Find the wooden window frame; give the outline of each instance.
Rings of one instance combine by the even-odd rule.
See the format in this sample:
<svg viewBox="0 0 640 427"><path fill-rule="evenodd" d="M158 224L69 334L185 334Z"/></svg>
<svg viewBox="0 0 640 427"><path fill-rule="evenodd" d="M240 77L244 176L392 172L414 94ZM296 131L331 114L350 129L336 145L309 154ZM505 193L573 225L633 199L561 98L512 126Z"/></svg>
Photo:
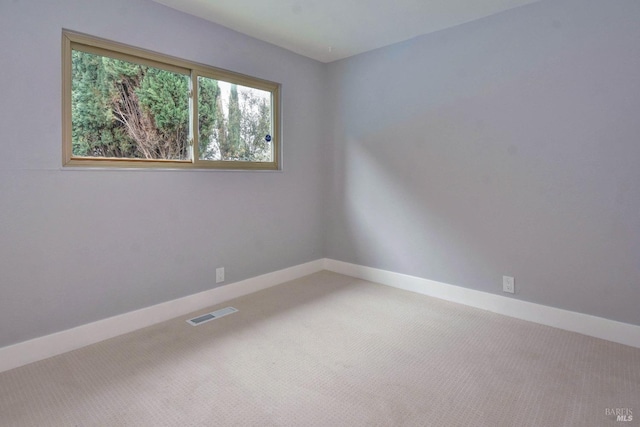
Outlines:
<svg viewBox="0 0 640 427"><path fill-rule="evenodd" d="M196 169L243 170L281 170L280 99L280 84L218 68L189 61L111 41L63 29L62 36L62 141L63 167L116 168ZM190 78L189 106L190 112L189 124L190 130L191 160L183 160L82 157L72 155L72 50L74 50L110 57L186 75ZM198 129L198 77L204 77L271 92L272 162L245 161L205 160L199 159L198 132L193 130Z"/></svg>

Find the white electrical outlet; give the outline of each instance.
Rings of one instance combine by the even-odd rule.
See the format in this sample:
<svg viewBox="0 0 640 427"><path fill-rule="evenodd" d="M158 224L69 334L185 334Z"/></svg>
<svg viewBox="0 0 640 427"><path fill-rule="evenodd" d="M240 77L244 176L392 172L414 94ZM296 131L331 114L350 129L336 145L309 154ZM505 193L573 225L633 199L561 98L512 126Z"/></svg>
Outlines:
<svg viewBox="0 0 640 427"><path fill-rule="evenodd" d="M515 281L514 277L507 276L503 276L503 291L509 293L515 293Z"/></svg>
<svg viewBox="0 0 640 427"><path fill-rule="evenodd" d="M219 283L224 281L224 267L219 267L221 268L216 268L216 283Z"/></svg>

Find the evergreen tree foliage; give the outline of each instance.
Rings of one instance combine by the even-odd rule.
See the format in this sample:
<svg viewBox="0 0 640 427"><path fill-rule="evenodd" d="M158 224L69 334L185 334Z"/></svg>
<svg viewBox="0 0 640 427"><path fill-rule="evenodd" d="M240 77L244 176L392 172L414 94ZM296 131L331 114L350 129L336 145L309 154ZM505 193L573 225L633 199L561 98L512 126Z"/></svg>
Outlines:
<svg viewBox="0 0 640 427"><path fill-rule="evenodd" d="M214 150L211 142L219 139L220 127L218 120L224 126L224 121L221 103L221 95L217 80L199 77L198 80L198 115L199 137L199 158L210 160L214 159ZM221 132L224 134L224 127Z"/></svg>
<svg viewBox="0 0 640 427"><path fill-rule="evenodd" d="M129 147L134 143L123 131L121 127L115 126L111 106L109 85L106 78L106 71L103 65L102 58L98 56L74 51L72 65L72 132L73 154L79 156L96 156L117 157L118 148Z"/></svg>
<svg viewBox="0 0 640 427"><path fill-rule="evenodd" d="M189 145L189 76L125 61L78 51L72 51L72 134L73 156L160 159L188 159L190 154ZM270 114L269 103L246 88L239 92L237 84L231 85L229 98L224 100L217 80L200 77L198 81L198 113L199 151L201 159L258 161L270 160L271 146L264 138L270 131Z"/></svg>
<svg viewBox="0 0 640 427"><path fill-rule="evenodd" d="M241 127L241 114L239 102L237 85L233 84L232 83L231 88L229 101L228 124L229 129L228 134L226 150L222 154L224 159L229 158L234 160L240 158L241 139L241 135L240 131Z"/></svg>
<svg viewBox="0 0 640 427"><path fill-rule="evenodd" d="M136 138L139 144L147 142L145 156L149 158L180 159L189 159L189 76L178 74L155 68L147 67L139 86L134 90L139 100L138 112L141 116L142 129L138 127L137 131L143 130L147 141L142 141L143 136Z"/></svg>
<svg viewBox="0 0 640 427"><path fill-rule="evenodd" d="M271 160L270 142L266 141L266 136L271 133L270 113L270 109L265 99L256 96L249 92L242 92L243 104L241 119L241 135L242 145L240 151L240 159L247 161L266 161Z"/></svg>

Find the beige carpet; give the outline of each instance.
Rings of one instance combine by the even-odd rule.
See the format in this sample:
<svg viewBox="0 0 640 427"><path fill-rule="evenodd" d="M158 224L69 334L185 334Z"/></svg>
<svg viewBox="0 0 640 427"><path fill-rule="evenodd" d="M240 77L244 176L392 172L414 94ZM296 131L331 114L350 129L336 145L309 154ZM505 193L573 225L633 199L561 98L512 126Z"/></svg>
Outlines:
<svg viewBox="0 0 640 427"><path fill-rule="evenodd" d="M601 426L640 425L640 350L443 301L328 272L322 272L214 307L235 306L240 312L194 327L186 323L187 316L0 374L0 426L348 426ZM606 409L630 409L634 420L620 423Z"/></svg>

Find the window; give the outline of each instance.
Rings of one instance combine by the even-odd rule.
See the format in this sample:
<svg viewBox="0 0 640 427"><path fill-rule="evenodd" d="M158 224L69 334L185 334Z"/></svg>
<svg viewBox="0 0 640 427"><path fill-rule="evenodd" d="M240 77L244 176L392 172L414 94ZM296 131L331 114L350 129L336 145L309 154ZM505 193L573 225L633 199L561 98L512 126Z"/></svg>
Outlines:
<svg viewBox="0 0 640 427"><path fill-rule="evenodd" d="M198 64L72 32L63 31L63 162L64 166L245 169L278 169L280 153L279 110L279 84L211 67Z"/></svg>

